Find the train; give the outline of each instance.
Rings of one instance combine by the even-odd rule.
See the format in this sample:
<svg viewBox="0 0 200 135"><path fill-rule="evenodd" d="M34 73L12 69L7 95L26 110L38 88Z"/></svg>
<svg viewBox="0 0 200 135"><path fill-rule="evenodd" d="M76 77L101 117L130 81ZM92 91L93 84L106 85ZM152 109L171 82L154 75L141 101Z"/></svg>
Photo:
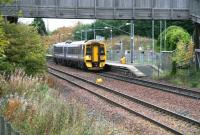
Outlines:
<svg viewBox="0 0 200 135"><path fill-rule="evenodd" d="M53 45L53 56L55 63L59 63L64 64L68 66L73 66L86 70L102 70L105 68L106 62L106 46L105 44L98 41L92 40L88 40L90 41L80 41L68 42L64 42L58 43Z"/></svg>

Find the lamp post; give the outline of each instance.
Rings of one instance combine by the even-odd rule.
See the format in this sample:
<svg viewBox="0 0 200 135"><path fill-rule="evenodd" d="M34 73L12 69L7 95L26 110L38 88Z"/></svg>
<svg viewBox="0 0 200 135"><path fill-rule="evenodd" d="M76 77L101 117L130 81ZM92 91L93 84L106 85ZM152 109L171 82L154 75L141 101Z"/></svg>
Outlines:
<svg viewBox="0 0 200 135"><path fill-rule="evenodd" d="M131 41L130 45L131 55L131 63L133 63L133 59L134 47L134 20L131 20L131 23L126 23L126 25L124 26L131 25L131 33L129 33L125 31L120 29L123 25L118 28L110 25L106 23L103 22L104 24L112 28L116 29L125 33L129 35L130 35Z"/></svg>
<svg viewBox="0 0 200 135"><path fill-rule="evenodd" d="M133 59L134 47L134 20L131 20L131 42L130 46L131 52L131 63L133 63Z"/></svg>
<svg viewBox="0 0 200 135"><path fill-rule="evenodd" d="M130 25L130 23L126 23L124 26L124 24L120 26L119 25L119 29L126 26Z"/></svg>

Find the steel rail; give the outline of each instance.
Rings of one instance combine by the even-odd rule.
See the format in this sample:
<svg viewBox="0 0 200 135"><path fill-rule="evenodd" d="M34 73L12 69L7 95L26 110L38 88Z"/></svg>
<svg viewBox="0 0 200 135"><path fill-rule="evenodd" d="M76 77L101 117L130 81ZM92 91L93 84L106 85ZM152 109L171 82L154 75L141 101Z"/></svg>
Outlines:
<svg viewBox="0 0 200 135"><path fill-rule="evenodd" d="M117 103L116 102L105 97L99 94L84 87L75 82L72 81L62 76L58 75L58 74L51 71L49 71L49 73L57 77L70 83L76 86L89 92L102 99L103 99L109 103L110 103L123 109L129 112L139 116L153 123L166 130L177 135L184 135L175 129L169 127L150 118L133 110L129 108L124 106L124 105Z"/></svg>
<svg viewBox="0 0 200 135"><path fill-rule="evenodd" d="M200 123L200 122L185 116L183 116L179 114L173 112L160 107L154 105L146 102L134 97L128 95L111 89L107 87L100 85L99 85L95 83L79 77L73 75L57 69L50 67L49 68L51 69L58 72L65 74L67 74L67 75L82 81L98 87L104 89L109 92L125 98L138 103L143 105L144 106L151 108L155 110L157 110L161 112L172 116L188 122L194 124L198 125L199 127ZM145 116L147 120L152 119L150 118L146 116ZM138 114L136 115L141 115L136 112L134 112ZM164 126L160 126L162 127L166 126L165 124ZM126 109L123 107L122 107L122 108ZM143 118L145 117L143 116L142 116ZM155 122L153 123L157 124ZM73 83L75 83L74 81ZM109 98L108 100L110 100ZM132 111L134 111L133 109ZM156 120L152 120L154 121ZM158 123L157 125L159 125ZM169 126L168 128L170 128ZM177 130L176 132L178 132Z"/></svg>
<svg viewBox="0 0 200 135"><path fill-rule="evenodd" d="M133 83L139 85L146 86L144 87L149 87L171 93L176 94L190 98L196 99L200 99L200 90L199 92L191 89L183 88L175 86L165 84L157 82L154 82L143 79L131 77L120 75L113 74L107 73L101 73L97 74L100 75L106 77L112 78L117 80L124 81L129 83Z"/></svg>

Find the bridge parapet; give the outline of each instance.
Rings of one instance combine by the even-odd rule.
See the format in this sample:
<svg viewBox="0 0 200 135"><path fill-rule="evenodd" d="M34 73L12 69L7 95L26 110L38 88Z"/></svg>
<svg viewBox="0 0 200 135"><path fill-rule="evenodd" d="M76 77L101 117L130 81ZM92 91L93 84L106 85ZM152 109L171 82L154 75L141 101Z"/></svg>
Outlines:
<svg viewBox="0 0 200 135"><path fill-rule="evenodd" d="M5 16L17 16L17 12L21 10L23 13L23 17L27 17L62 18L83 19L81 18L88 19L95 19L93 18L102 19L168 19L173 20L190 19L190 0L17 0L11 5L0 5L1 10Z"/></svg>

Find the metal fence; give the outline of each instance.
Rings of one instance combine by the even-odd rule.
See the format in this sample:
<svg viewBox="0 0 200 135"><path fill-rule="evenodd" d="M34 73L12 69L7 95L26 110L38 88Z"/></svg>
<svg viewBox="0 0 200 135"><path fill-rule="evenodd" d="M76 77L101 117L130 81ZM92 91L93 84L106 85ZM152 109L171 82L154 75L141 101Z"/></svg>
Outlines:
<svg viewBox="0 0 200 135"><path fill-rule="evenodd" d="M200 69L200 49L196 49L195 51L196 63L197 68Z"/></svg>
<svg viewBox="0 0 200 135"><path fill-rule="evenodd" d="M10 123L5 120L4 117L0 116L0 135L20 135L20 133L15 131L12 127Z"/></svg>
<svg viewBox="0 0 200 135"><path fill-rule="evenodd" d="M154 65L158 66L163 70L170 70L172 65L172 52L162 52L161 54L159 53L155 53L151 51L134 51L133 56L133 64L146 65ZM131 64L131 59L130 50L126 50L122 52L121 50L110 50L108 51L107 52L107 59L111 61L120 62L120 58L121 60L122 56L125 56L126 58L127 64Z"/></svg>

